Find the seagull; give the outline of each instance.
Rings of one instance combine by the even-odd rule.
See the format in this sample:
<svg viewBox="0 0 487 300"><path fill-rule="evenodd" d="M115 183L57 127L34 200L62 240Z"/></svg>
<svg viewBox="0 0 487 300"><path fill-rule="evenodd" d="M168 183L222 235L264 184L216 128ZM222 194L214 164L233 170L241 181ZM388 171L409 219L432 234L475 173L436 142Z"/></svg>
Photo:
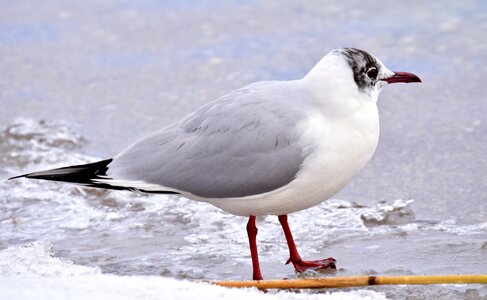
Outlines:
<svg viewBox="0 0 487 300"><path fill-rule="evenodd" d="M20 175L9 179L22 177L65 182L106 189L138 191L148 193L175 194L185 198L209 203L234 215L248 217L247 230L253 269L253 280L263 280L258 258L256 216L277 215L289 247L289 258L285 264L292 263L297 273L308 269L333 271L336 267L334 258L311 261L303 261L296 247L288 222L287 215L316 205L328 199L342 189L371 158L379 141L379 119L377 103L379 93L387 84L421 82L419 77L411 73L390 71L376 58L365 51L354 48L341 48L333 50L325 56L302 79L287 81L265 81L253 83L229 93L205 105L176 122L140 139L112 158L82 165L77 165Z"/></svg>

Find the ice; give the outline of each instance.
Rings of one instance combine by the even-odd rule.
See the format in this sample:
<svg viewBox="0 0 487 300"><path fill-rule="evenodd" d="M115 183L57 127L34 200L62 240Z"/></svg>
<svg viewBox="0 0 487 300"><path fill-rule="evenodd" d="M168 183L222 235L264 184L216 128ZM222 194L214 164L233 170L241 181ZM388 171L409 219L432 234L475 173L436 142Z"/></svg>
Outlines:
<svg viewBox="0 0 487 300"><path fill-rule="evenodd" d="M208 284L177 280L169 278L150 276L129 276L99 275L97 276L83 276L52 278L20 278L0 276L0 298L21 300L44 299L54 300L59 299L90 299L94 300L117 299L138 299L142 300L159 299L183 300L190 299L228 299L241 300L253 299L274 300L301 299L312 300L316 299L331 300L375 300L386 299L385 294L380 292L368 290L356 290L352 291L314 294L283 292L273 292L265 293L252 289L233 289L220 287Z"/></svg>
<svg viewBox="0 0 487 300"><path fill-rule="evenodd" d="M52 245L40 242L33 242L33 243L17 246L13 246L0 251L0 274L4 277L54 277L90 275L97 275L102 273L99 267L89 267L77 265L70 261L54 257L54 252Z"/></svg>
<svg viewBox="0 0 487 300"><path fill-rule="evenodd" d="M362 212L361 217L367 227L368 226L390 224L405 224L410 222L415 219L414 213L409 206L415 201L411 199L406 201L399 199L390 204L385 202L379 202L376 206L371 208L367 208Z"/></svg>
<svg viewBox="0 0 487 300"><path fill-rule="evenodd" d="M83 146L84 140L80 134L72 128L73 126L65 122L57 122L53 123L42 120L36 121L32 119L24 118L17 118L14 122L5 128L1 133L1 144L0 149L7 153L12 160L4 159L7 164L14 162L18 166L31 166L34 164L40 166L51 164L51 165L63 160L68 160L72 163L81 163L87 161L75 152L70 155L70 150Z"/></svg>
<svg viewBox="0 0 487 300"><path fill-rule="evenodd" d="M487 223L474 224L468 225L460 225L454 220L450 219L441 222L432 227L435 230L443 231L447 232L454 233L461 235L472 235L486 233L486 239L487 237Z"/></svg>
<svg viewBox="0 0 487 300"><path fill-rule="evenodd" d="M233 216L210 205L172 196L152 196L141 194L87 189L74 185L23 179L0 183L4 197L1 201L0 224L5 233L0 240L5 249L1 253L1 270L3 283L12 286L11 293L17 290L14 278L19 275L40 277L35 279L22 279L25 284L30 284L33 290L47 284L54 287L45 297L62 297L69 293L82 294L92 284L99 295L106 296L111 292L102 288L103 284L117 286L114 290L126 291L127 296L134 292L135 285L126 284L127 278L160 286L178 287L174 292L175 297L193 296L193 283L153 277L155 275L194 280L222 279L245 279L251 268L245 229L246 219ZM303 257L322 258L333 256L338 259L339 275L366 274L420 274L424 269L409 265L392 268L380 261L369 259L377 252L389 252L396 247L391 241L405 236L411 239L428 235L437 239L437 234L446 234L451 255L464 255L466 248L482 249L485 239L472 245L461 242L461 235L482 236L486 228L485 223L462 225L450 219L439 222L422 222L416 220L412 200L381 201L371 206L360 205L351 201L332 199L310 209L291 215L289 220ZM39 122L29 119L19 119L5 129L0 145L13 160L8 163L10 176L20 173L19 166L25 165L23 171L38 170L56 165L89 162L98 159L81 153L86 140L67 122ZM283 264L288 254L276 216L258 217L260 257L265 275L272 269L275 277L297 277ZM371 291L353 291L345 293L334 292L315 297L363 297L382 298L384 294ZM235 293L256 293L255 297L288 297L287 294L263 295L254 291L239 291ZM69 285L69 279L45 277L75 275L79 285ZM369 258L367 265L348 256L356 253ZM323 276L315 272L306 272L299 277ZM405 253L413 254L422 248L410 249ZM424 241L413 243L426 249ZM418 261L414 256L407 256L405 260ZM21 294L9 294L21 298L30 296ZM101 271L122 276L100 274ZM341 258L340 253L348 253L347 257ZM391 261L405 259L390 257ZM202 285L202 289L216 289ZM349 265L343 270L340 265ZM157 290L161 287L146 287ZM436 247L433 242L431 252ZM152 297L144 294L140 297Z"/></svg>
<svg viewBox="0 0 487 300"><path fill-rule="evenodd" d="M0 251L0 299L48 299L52 300L59 299L177 299L218 299L222 298L243 299L317 299L351 299L385 299L384 293L364 290L345 292L324 293L317 295L300 294L285 292L275 292L265 293L252 289L234 289L219 287L208 283L177 280L172 278L149 276L121 276L102 274L99 268L95 268L77 265L70 261L54 257L52 245L36 242L21 246L14 246Z"/></svg>

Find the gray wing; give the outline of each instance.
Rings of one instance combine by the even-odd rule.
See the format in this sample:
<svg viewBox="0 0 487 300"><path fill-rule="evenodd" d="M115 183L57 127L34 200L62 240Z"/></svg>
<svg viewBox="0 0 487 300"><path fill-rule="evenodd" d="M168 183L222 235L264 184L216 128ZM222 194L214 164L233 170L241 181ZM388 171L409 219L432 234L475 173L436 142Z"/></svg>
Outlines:
<svg viewBox="0 0 487 300"><path fill-rule="evenodd" d="M291 107L284 97L262 91L258 86L251 85L245 88L234 91L203 107L174 124L168 126L140 140L115 157L108 167L107 175L115 179L141 181L187 192L200 197L211 198L243 197L268 192L288 184L294 179L304 159L302 150L298 144L299 134L294 127L304 115L295 106Z"/></svg>

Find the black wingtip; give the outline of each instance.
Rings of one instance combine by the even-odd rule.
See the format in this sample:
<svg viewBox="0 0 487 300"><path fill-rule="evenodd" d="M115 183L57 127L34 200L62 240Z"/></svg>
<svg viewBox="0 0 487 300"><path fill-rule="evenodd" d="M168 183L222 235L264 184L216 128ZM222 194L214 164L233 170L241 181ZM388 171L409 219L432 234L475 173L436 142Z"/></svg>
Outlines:
<svg viewBox="0 0 487 300"><path fill-rule="evenodd" d="M21 178L41 179L46 180L59 181L77 183L85 183L92 179L105 174L108 165L113 159L108 159L93 163L81 165L77 165L65 167L43 171L34 172L16 176L7 179L10 180Z"/></svg>
<svg viewBox="0 0 487 300"><path fill-rule="evenodd" d="M10 180L16 179L24 177L26 177L29 175L27 174L22 174L24 175L20 175L8 178L7 181Z"/></svg>
<svg viewBox="0 0 487 300"><path fill-rule="evenodd" d="M94 179L110 179L105 176L108 169L108 165L112 162L112 159L107 159L96 162L82 165L76 165L48 170L29 173L8 178L10 180L21 178L39 179L44 180L63 182L78 184L85 186L116 190L123 190L138 191L147 193L168 194L180 194L179 192L167 190L153 191L135 188L136 187L113 185L108 182L95 182Z"/></svg>

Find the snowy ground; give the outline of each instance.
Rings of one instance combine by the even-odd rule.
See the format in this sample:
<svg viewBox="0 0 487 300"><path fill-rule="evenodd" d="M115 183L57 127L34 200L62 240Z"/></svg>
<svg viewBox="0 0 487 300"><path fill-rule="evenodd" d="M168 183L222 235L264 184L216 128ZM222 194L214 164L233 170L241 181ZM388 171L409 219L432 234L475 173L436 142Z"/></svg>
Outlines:
<svg viewBox="0 0 487 300"><path fill-rule="evenodd" d="M52 251L49 246L41 243L33 243L25 246L8 248L0 252L0 299L30 300L35 299L74 299L139 299L143 300L160 299L184 300L191 299L269 299L385 299L384 293L367 290L359 290L344 292L325 293L313 295L271 291L266 293L253 289L233 289L220 287L198 281L179 280L171 278L156 276L121 276L106 274L102 274L100 268L80 266L66 260L54 257Z"/></svg>
<svg viewBox="0 0 487 300"><path fill-rule="evenodd" d="M420 297L442 293L446 296L485 295L487 290L477 285L467 286L406 288L402 287L376 287L363 290L307 292L303 294L274 293L264 294L258 291L238 291L194 283L199 281L217 279L240 280L250 278L251 267L245 230L246 219L233 216L209 205L175 197L142 195L82 188L77 186L23 179L0 183L0 189L3 193L0 227L3 233L0 239L4 249L0 251L1 292L13 299L37 297L48 299L97 295L100 299L115 294L149 299L162 292L177 297L201 296L211 298L217 296L279 298L293 297L326 299L368 297L379 299L389 295L395 298L413 295L420 290ZM392 275L427 274L478 273L485 271L485 235L487 223L459 224L452 219L440 222L417 220L411 206L414 200L397 200L366 206L343 200L333 199L313 208L294 214L289 218L303 256L312 258L335 257L338 261L337 275L388 274ZM63 163L74 164L95 160L91 157L81 154L84 138L66 123L40 122L28 119L19 119L1 132L0 148L10 159L3 162L3 170L9 174L19 174L19 165L32 170L42 169ZM281 230L275 216L258 218L260 255L265 278L296 278L291 268L283 264L287 256L287 250ZM303 276L320 276L314 272L307 272ZM399 245L409 245L399 250ZM441 248L448 250L438 253ZM179 281L173 278L189 280Z"/></svg>

